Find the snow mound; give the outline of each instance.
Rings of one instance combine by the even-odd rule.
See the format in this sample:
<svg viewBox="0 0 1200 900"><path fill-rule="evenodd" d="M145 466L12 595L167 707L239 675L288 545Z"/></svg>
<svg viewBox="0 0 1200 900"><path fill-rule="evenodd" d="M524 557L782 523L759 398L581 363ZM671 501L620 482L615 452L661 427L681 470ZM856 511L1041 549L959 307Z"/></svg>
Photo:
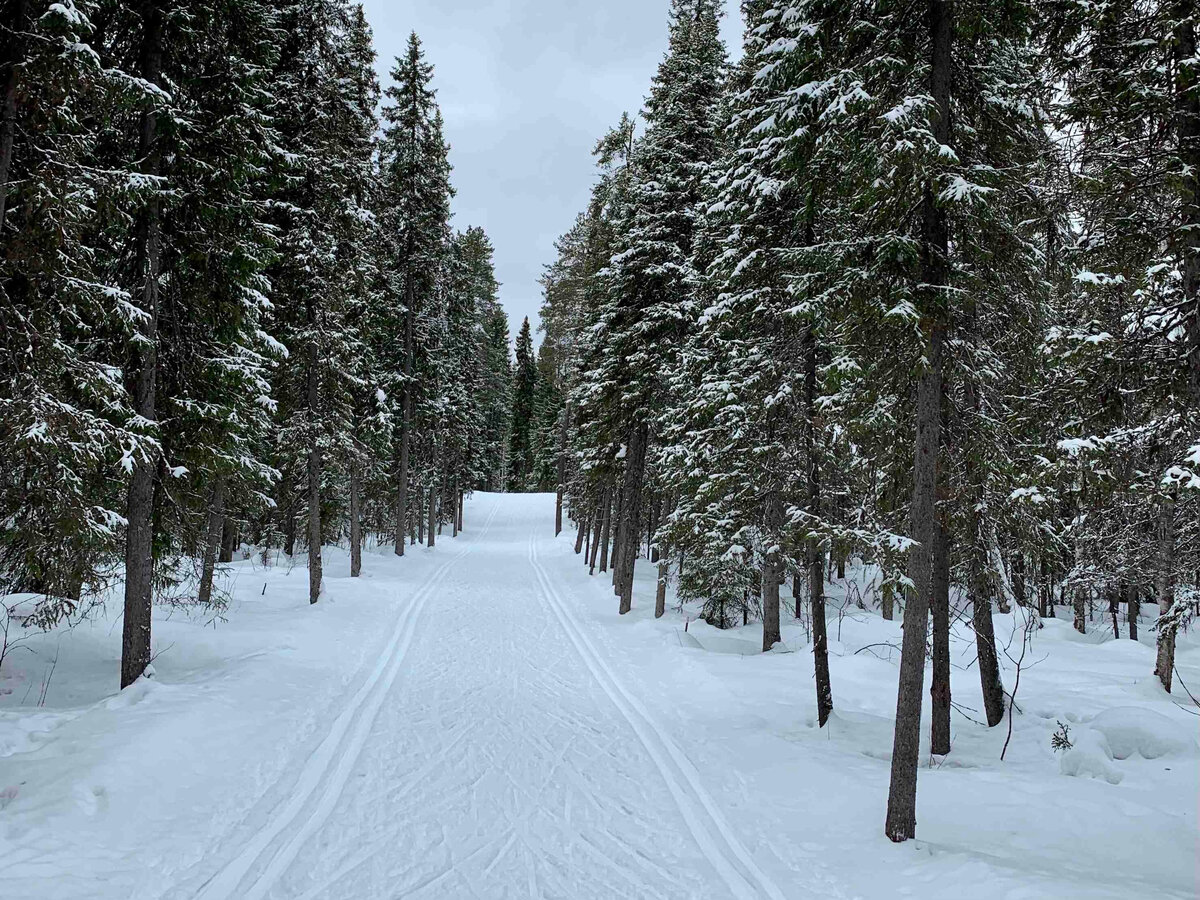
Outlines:
<svg viewBox="0 0 1200 900"><path fill-rule="evenodd" d="M1125 776L1112 765L1113 755L1103 734L1097 731L1086 730L1077 738L1073 747L1065 752L1060 759L1060 772L1066 776L1098 778L1114 785L1120 783Z"/></svg>
<svg viewBox="0 0 1200 900"><path fill-rule="evenodd" d="M1137 754L1148 760L1167 756L1193 755L1196 751L1196 739L1182 726L1160 713L1139 707L1128 706L1113 708L1100 713L1088 723L1090 729L1103 735L1114 759L1123 760Z"/></svg>

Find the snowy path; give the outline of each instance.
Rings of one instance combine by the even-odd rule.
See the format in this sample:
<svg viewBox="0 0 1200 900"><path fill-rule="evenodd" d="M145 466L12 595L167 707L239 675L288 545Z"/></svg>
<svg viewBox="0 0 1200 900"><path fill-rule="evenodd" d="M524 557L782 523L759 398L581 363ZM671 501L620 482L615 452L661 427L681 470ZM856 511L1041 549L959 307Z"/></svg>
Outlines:
<svg viewBox="0 0 1200 900"><path fill-rule="evenodd" d="M274 898L523 897L733 897L742 900L785 897L743 846L680 748L619 677L583 629L538 560L538 534L546 529L545 505L490 500L484 523L444 548L453 552L406 603L385 652L305 765L290 795L254 834L234 836L238 850L194 895L207 900Z"/></svg>

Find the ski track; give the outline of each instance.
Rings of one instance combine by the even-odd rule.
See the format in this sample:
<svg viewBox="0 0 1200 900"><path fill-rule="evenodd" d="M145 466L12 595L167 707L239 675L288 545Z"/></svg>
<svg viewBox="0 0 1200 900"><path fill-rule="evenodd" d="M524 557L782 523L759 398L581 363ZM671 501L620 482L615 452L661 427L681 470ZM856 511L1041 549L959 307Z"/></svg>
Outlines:
<svg viewBox="0 0 1200 900"><path fill-rule="evenodd" d="M388 644L372 672L344 710L337 716L328 735L308 758L290 797L279 806L266 825L249 838L244 849L205 883L195 895L196 900L261 900L295 859L304 843L325 823L338 800L388 692L401 669L416 629L416 624L428 598L436 591L447 572L476 546L470 543L437 567L421 585L401 613ZM269 857L264 870L242 891L237 891L251 869L267 855L273 843L293 826L282 847ZM501 505L495 503L475 542L487 535ZM318 790L321 798L305 818L299 817Z"/></svg>
<svg viewBox="0 0 1200 900"><path fill-rule="evenodd" d="M632 728L666 783L692 836L738 900L766 897L776 900L785 900L782 892L754 861L701 783L698 772L676 744L639 701L624 686L607 664L556 590L552 581L538 560L536 535L531 532L528 547L528 558L539 584L540 593L568 636L583 662Z"/></svg>

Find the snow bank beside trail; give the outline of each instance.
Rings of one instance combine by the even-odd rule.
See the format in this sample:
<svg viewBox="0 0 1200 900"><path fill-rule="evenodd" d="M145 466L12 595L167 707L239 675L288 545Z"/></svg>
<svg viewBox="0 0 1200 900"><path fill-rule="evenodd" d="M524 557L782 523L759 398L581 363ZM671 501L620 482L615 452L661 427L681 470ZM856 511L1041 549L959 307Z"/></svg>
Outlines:
<svg viewBox="0 0 1200 900"><path fill-rule="evenodd" d="M429 575L439 555L419 549L398 562L389 550L364 554L363 578L350 580L348 553L325 548L326 592L315 607L307 602L307 573L303 559L263 568L255 558L224 565L222 586L231 596L224 622L161 607L153 611L153 674L118 692L121 631L120 604L116 598L87 621L52 633L24 632L22 646L5 660L0 676L0 896L5 900L117 900L170 896L196 866L222 853L228 836L265 815L290 789L301 763L315 748L381 648L414 585Z"/></svg>
<svg viewBox="0 0 1200 900"><path fill-rule="evenodd" d="M696 621L698 605L677 609L669 593L667 616L654 620L655 567L638 562L632 612L620 616L605 577L590 578L573 551L570 533L561 536L547 565L565 595L573 591L587 623L637 694L681 745L739 832L781 884L801 884L812 867L824 866L864 900L914 896L927 900L1051 900L1130 900L1145 897L1191 900L1200 895L1200 872L1195 865L1200 789L1196 721L1182 688L1169 698L1154 679L1153 612L1141 621L1141 641L1131 641L1124 620L1117 640L1108 620L1093 622L1082 639L1067 619L1045 619L1025 655L1010 741L1008 716L994 729L985 724L970 611L951 628L952 751L935 759L929 755L929 703L924 703L916 840L893 846L881 832L887 798L902 631L900 609L892 622L856 602L869 596L879 571L855 565L825 585L834 711L825 729L816 725L810 622L792 617L793 598L784 596L783 637L792 653L761 654L761 623L721 631ZM1021 615L994 613L1002 678L1011 691L1022 643ZM1180 636L1176 661L1185 682L1200 683L1200 628ZM1055 752L1050 742L1060 721L1070 726L1071 750Z"/></svg>

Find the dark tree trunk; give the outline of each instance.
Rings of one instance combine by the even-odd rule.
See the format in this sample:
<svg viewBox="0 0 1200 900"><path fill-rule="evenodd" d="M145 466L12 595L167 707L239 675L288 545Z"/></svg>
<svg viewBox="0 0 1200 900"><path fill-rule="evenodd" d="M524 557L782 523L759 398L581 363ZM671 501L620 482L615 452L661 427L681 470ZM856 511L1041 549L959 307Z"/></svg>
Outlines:
<svg viewBox="0 0 1200 900"><path fill-rule="evenodd" d="M577 532L574 547L574 551L577 555L582 552L583 548L585 533L586 529L587 517L585 516L584 520L577 529Z"/></svg>
<svg viewBox="0 0 1200 900"><path fill-rule="evenodd" d="M614 503L620 502L612 494L611 488L605 492L601 538L599 571L603 573L608 571L612 520Z"/></svg>
<svg viewBox="0 0 1200 900"><path fill-rule="evenodd" d="M607 517L608 497L607 489L601 491L599 502L592 512L588 521L591 531L591 546L588 559L589 575L594 574L600 549L600 540L603 523Z"/></svg>
<svg viewBox="0 0 1200 900"><path fill-rule="evenodd" d="M282 501L280 505L281 519L281 528L283 535L283 551L289 557L294 556L296 535L295 520L295 489L289 469L285 469L281 484Z"/></svg>
<svg viewBox="0 0 1200 900"><path fill-rule="evenodd" d="M14 148L17 100L20 66L23 55L24 45L19 35L28 28L28 0L16 0L5 5L9 7L5 18L10 19L2 53L3 95L0 101L0 235L3 234L8 203L9 181Z"/></svg>
<svg viewBox="0 0 1200 900"><path fill-rule="evenodd" d="M413 357L413 310L415 299L413 284L413 273L409 272L406 278L406 309L404 323L404 386L402 400L402 417L400 439L398 480L395 516L396 541L394 551L396 555L403 556L405 551L404 536L408 529L409 481L412 405L412 393L411 380ZM409 256L412 252L411 238L409 244Z"/></svg>
<svg viewBox="0 0 1200 900"><path fill-rule="evenodd" d="M1003 684L1000 675L996 648L991 604L988 592L978 545L973 543L969 549L968 598L973 610L973 628L976 636L977 656L985 714L989 727L993 727L1002 721L1005 709ZM978 537L972 530L968 535L969 539ZM976 521L972 515L970 521Z"/></svg>
<svg viewBox="0 0 1200 900"><path fill-rule="evenodd" d="M227 515L223 521L221 546L219 560L222 564L232 562L234 553L239 545L238 523L235 519Z"/></svg>
<svg viewBox="0 0 1200 900"><path fill-rule="evenodd" d="M1175 606L1176 598L1174 570L1175 544L1174 503L1172 498L1160 500L1157 527L1157 556L1155 568L1155 590L1158 602L1159 612L1155 673L1167 694L1171 692L1173 678L1177 623Z"/></svg>
<svg viewBox="0 0 1200 900"><path fill-rule="evenodd" d="M558 439L556 509L555 536L561 533L563 524L563 502L566 480L566 448L570 415L570 405L568 401L564 406L562 411Z"/></svg>
<svg viewBox="0 0 1200 900"><path fill-rule="evenodd" d="M909 576L914 586L905 608L896 719L885 834L896 842L916 836L916 796L925 651L930 597L932 549L936 528L935 508L946 315L943 287L948 285L949 227L945 210L938 206L933 183L926 183L922 200L921 266L923 287L922 330L928 337L927 368L919 378L917 394L917 433L914 456L914 483L909 521L910 536L917 541L909 552ZM951 147L950 94L952 27L952 8L948 0L929 0L927 8L930 39L930 92L933 102L932 134L938 143Z"/></svg>
<svg viewBox="0 0 1200 900"><path fill-rule="evenodd" d="M458 504L459 492L457 488L457 476L452 483L450 497L454 503L452 519L452 537L457 537L459 529Z"/></svg>
<svg viewBox="0 0 1200 900"><path fill-rule="evenodd" d="M155 481L159 458L156 450L135 454L128 492L121 683L123 689L141 676L150 662L153 561L153 518L156 488ZM134 250L135 270L144 318L138 326L140 340L132 345L133 408L140 417L151 424L157 420L156 395L160 245L160 200L154 192L138 216ZM150 85L161 81L163 31L166 17L163 8L153 1L140 4L142 28L138 75ZM162 174L161 153L158 144L158 111L152 107L142 113L139 134L140 172L155 178Z"/></svg>
<svg viewBox="0 0 1200 900"><path fill-rule="evenodd" d="M894 616L894 585L890 582L885 582L882 587L882 598L881 602L882 608L882 617L886 620L893 620Z"/></svg>
<svg viewBox="0 0 1200 900"><path fill-rule="evenodd" d="M951 702L950 665L950 613L949 604L950 578L948 537L944 523L939 523L935 538L932 574L932 669L931 692L931 752L936 755L947 755L951 748L950 724Z"/></svg>
<svg viewBox="0 0 1200 900"><path fill-rule="evenodd" d="M625 518L621 526L622 543L620 573L620 595L619 614L625 614L631 610L635 567L640 537L640 517L649 430L647 424L643 423L632 427L627 462L625 488Z"/></svg>
<svg viewBox="0 0 1200 900"><path fill-rule="evenodd" d="M833 707L828 655L827 625L825 615L824 582L824 561L819 541L814 536L806 540L806 562L813 641L814 674L819 728L825 725ZM820 470L816 429L817 348L815 335L810 324L804 337L805 381L805 454L807 463L806 492L807 510L815 522L820 520L821 511Z"/></svg>
<svg viewBox="0 0 1200 900"><path fill-rule="evenodd" d="M773 494L767 498L765 506L765 531L768 539L776 545L765 554L761 575L761 589L763 625L762 648L765 653L781 640L780 611L780 586L784 580L784 563L778 537L783 518L782 503L777 495Z"/></svg>
<svg viewBox="0 0 1200 900"><path fill-rule="evenodd" d="M349 504L350 526L350 571L351 577L359 577L361 572L362 555L361 492L360 476L357 464L352 464L350 470L350 500Z"/></svg>
<svg viewBox="0 0 1200 900"><path fill-rule="evenodd" d="M218 477L214 483L207 524L204 552L197 601L203 607L211 603L215 569L224 524L225 480Z"/></svg>
<svg viewBox="0 0 1200 900"><path fill-rule="evenodd" d="M321 484L322 470L322 460L317 434L320 407L319 348L314 339L308 349L307 397L311 444L307 458L308 502L309 599L311 604L315 604L320 596L322 580ZM316 326L316 313L314 309L310 313L310 326Z"/></svg>
<svg viewBox="0 0 1200 900"><path fill-rule="evenodd" d="M416 504L415 513L417 540L417 545L423 545L425 542L425 490L418 485L416 492Z"/></svg>
<svg viewBox="0 0 1200 900"><path fill-rule="evenodd" d="M427 546L432 549L435 545L435 538L437 515L437 490L436 486L431 486L429 493L428 524L427 529Z"/></svg>

